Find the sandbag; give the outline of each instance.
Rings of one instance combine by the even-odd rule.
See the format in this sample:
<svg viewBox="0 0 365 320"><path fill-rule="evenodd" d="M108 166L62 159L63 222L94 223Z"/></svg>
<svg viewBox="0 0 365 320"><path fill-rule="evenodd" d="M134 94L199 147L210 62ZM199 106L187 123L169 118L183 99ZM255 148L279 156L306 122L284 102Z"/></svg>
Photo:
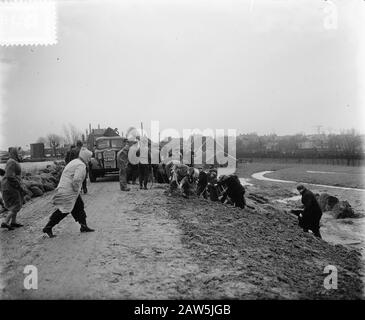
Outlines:
<svg viewBox="0 0 365 320"><path fill-rule="evenodd" d="M52 183L45 183L44 182L43 187L45 191L45 192L52 191L56 188L55 187Z"/></svg>
<svg viewBox="0 0 365 320"><path fill-rule="evenodd" d="M326 193L321 193L323 194L316 195L317 200L321 209L323 212L330 211L333 209L336 204L338 204L339 200L338 198L330 195Z"/></svg>
<svg viewBox="0 0 365 320"><path fill-rule="evenodd" d="M49 181L50 178L53 177L51 174L47 173L40 173L40 178L41 176L42 181Z"/></svg>
<svg viewBox="0 0 365 320"><path fill-rule="evenodd" d="M339 201L333 208L331 211L332 215L337 219L352 218L358 217L357 216L354 211L350 204L346 201Z"/></svg>
<svg viewBox="0 0 365 320"><path fill-rule="evenodd" d="M33 194L33 197L36 197L41 196L45 193L38 187L34 186L33 185L30 189Z"/></svg>
<svg viewBox="0 0 365 320"><path fill-rule="evenodd" d="M31 180L40 183L38 184L42 184L42 177L39 175L33 175L32 177L31 175Z"/></svg>
<svg viewBox="0 0 365 320"><path fill-rule="evenodd" d="M44 191L44 187L42 182L39 183L38 181L29 180L27 181L23 181L24 185L29 189L31 190L32 187L35 187L39 188L43 193Z"/></svg>

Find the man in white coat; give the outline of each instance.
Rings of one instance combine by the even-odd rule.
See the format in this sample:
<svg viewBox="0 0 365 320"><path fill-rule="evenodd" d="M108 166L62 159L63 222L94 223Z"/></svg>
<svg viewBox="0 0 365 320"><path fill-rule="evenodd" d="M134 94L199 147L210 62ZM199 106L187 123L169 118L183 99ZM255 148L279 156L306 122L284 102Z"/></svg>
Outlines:
<svg viewBox="0 0 365 320"><path fill-rule="evenodd" d="M67 164L62 173L61 178L53 198L53 203L57 209L50 217L49 221L42 231L47 234L50 238L54 237L52 230L52 228L70 213L71 213L76 222L77 222L81 225L80 232L90 232L95 231L88 227L86 221L86 215L83 202L80 195L83 182L86 176L86 168L92 155L92 152L85 148L81 148L78 158L73 160Z"/></svg>

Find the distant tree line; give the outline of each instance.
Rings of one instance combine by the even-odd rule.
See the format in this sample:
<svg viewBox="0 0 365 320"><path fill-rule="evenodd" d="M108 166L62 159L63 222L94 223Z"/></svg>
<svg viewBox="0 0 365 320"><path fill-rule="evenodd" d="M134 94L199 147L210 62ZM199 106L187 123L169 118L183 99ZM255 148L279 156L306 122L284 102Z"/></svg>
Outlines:
<svg viewBox="0 0 365 320"><path fill-rule="evenodd" d="M67 127L66 124L63 128L63 135L55 133L50 133L43 137L38 138L37 143L43 143L46 148L50 148L52 150L52 154L55 158L61 151L62 154L64 150L59 150L65 148L65 146L75 145L78 140L84 141L85 139L84 135L82 134L80 130L76 128L73 124L69 124Z"/></svg>
<svg viewBox="0 0 365 320"><path fill-rule="evenodd" d="M353 130L337 134L324 134L324 133L312 135L298 134L294 135L278 136L274 134L268 135L260 136L255 133L247 134L242 134L237 137L237 143L236 148L237 158L253 157L288 158L316 158L339 159L347 159L349 165L352 160L364 159L364 136L358 134Z"/></svg>

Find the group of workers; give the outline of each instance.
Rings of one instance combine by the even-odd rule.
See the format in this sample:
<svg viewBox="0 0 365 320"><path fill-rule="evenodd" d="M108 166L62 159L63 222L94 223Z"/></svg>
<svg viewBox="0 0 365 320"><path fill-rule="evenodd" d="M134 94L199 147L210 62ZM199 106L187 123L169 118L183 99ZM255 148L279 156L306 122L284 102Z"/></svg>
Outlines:
<svg viewBox="0 0 365 320"><path fill-rule="evenodd" d="M218 176L217 169L211 168L207 170L199 169L181 163L175 159L165 163L161 163L154 169L166 176L169 183L169 192L170 196L178 187L182 192L183 197L187 198L193 194L212 200L231 204L242 209L246 206L245 197L245 190L236 174ZM81 191L87 192L86 185L87 169L93 153L79 143L76 147L71 149L66 156L66 164L52 200L55 210L51 215L43 231L50 238L55 237L51 229L69 214L79 223L81 232L90 232L95 231L87 225L84 203L81 197ZM0 227L10 230L24 226L17 222L17 214L23 206L26 190L21 178L21 168L19 164L19 156L16 148L10 148L9 157L4 170L0 170L3 205L8 212ZM304 209L300 211L294 210L298 217L299 225L305 232L312 231L316 237L321 238L320 230L321 209L314 194L300 184L297 188L301 195ZM128 153L131 147L128 143L117 153L117 158L119 169L120 189L125 192L130 190L127 185L127 170L129 163ZM153 169L149 153L145 153L147 158L138 163L140 189L147 189L147 184Z"/></svg>
<svg viewBox="0 0 365 320"><path fill-rule="evenodd" d="M182 190L183 197L187 198L192 194L204 197L206 200L208 198L213 201L220 201L223 203L228 203L243 209L246 203L244 195L246 191L235 174L227 175L222 175L218 178L218 173L216 168L212 168L205 170L187 166L187 165L172 161L170 161L165 167L166 174L169 178L170 188L169 190L171 195L178 187Z"/></svg>

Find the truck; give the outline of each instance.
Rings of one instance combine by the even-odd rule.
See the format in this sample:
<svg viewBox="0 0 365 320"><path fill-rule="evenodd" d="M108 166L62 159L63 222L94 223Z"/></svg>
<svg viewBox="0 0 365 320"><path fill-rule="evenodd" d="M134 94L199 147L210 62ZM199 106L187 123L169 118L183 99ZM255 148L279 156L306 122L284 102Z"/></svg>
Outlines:
<svg viewBox="0 0 365 320"><path fill-rule="evenodd" d="M96 138L95 143L95 147L93 151L93 156L89 164L89 178L91 182L96 182L98 177L103 177L108 174L113 174L118 173L119 170L117 162L117 153L124 147L128 140L119 136L104 136Z"/></svg>

